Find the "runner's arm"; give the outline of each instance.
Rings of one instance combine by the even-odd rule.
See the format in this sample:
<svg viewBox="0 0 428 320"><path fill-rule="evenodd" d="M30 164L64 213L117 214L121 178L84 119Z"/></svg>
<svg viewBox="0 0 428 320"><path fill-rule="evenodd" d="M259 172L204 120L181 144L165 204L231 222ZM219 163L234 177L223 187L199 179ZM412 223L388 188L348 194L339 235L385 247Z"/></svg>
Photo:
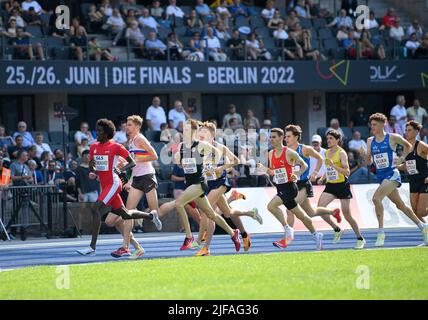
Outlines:
<svg viewBox="0 0 428 320"><path fill-rule="evenodd" d="M396 165L399 165L406 161L405 160L405 159L410 152L412 147L412 145L406 140L401 136L397 134L391 134L393 133L390 134L391 140L392 142L398 145L404 146L403 147L403 153L401 157L399 157L399 161L401 161Z"/></svg>

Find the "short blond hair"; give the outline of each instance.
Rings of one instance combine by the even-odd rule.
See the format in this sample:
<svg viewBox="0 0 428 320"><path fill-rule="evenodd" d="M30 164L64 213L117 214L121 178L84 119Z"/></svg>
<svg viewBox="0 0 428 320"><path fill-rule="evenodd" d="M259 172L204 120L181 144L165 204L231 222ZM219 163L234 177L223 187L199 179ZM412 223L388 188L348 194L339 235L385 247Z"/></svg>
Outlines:
<svg viewBox="0 0 428 320"><path fill-rule="evenodd" d="M143 123L143 118L141 116L137 115L127 116L127 121L131 121L136 125L141 127Z"/></svg>
<svg viewBox="0 0 428 320"><path fill-rule="evenodd" d="M203 128L207 128L214 136L216 133L216 125L214 123L207 121L205 122L203 122L201 126Z"/></svg>

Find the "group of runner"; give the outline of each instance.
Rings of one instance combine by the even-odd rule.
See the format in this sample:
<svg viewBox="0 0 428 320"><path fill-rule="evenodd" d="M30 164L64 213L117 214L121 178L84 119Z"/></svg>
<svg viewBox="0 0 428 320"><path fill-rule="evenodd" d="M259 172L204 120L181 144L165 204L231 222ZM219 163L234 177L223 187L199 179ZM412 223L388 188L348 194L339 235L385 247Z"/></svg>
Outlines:
<svg viewBox="0 0 428 320"><path fill-rule="evenodd" d="M106 224L117 228L123 237L123 246L110 254L115 257L129 256L134 260L144 255L144 250L132 235L133 219L143 219L152 221L158 231L162 229L160 218L175 209L184 227L186 235L180 250L198 250L197 256L210 256L210 246L216 224L230 236L236 251L240 251L242 238L245 252L251 248L251 237L246 231L240 217L248 216L262 224L263 220L256 208L246 211L235 210L230 205L231 201L246 197L233 190L233 197L225 198L231 188L228 179L228 171L241 162L228 147L216 141L216 124L188 119L184 126L183 139L173 157L173 162L183 168L186 188L175 200L159 206L155 170L151 163L159 158L148 140L140 133L143 122L142 117L134 115L127 118L127 128L129 151L112 140L115 130L114 124L108 119L99 119L96 128L98 142L90 146L90 178L99 179L102 191L92 210L92 240L90 246L77 252L83 255L94 255L102 216L107 214ZM357 223L351 213L352 192L348 180L350 170L346 151L340 147L343 136L337 131L332 129L326 133L328 148L324 158L313 147L301 144L302 130L298 125L288 125L285 129L275 128L270 130L270 141L272 148L267 157L266 163L257 163L257 169L273 179L278 194L267 204L267 210L274 215L284 228L284 237L272 244L279 248L286 248L294 239L294 218L299 219L312 234L317 251L323 248L323 234L315 229L312 218L318 215L334 229L334 243L339 243L344 232L338 225L342 219L342 215L352 228L356 236L356 249L363 249L366 243ZM385 132L386 115L375 113L369 119L373 136L367 140L367 150L361 148L360 153L368 165L373 165L379 184L373 198L379 229L375 246L382 247L385 241L383 200L387 196L421 231L426 245L428 241L428 225L425 220L428 210L428 145L416 139L422 126L413 120L406 124L406 140L399 135ZM399 169L407 171L410 179L411 207L407 206L401 198L398 189L401 185ZM318 180L318 184L325 184L325 188L318 201L318 206L313 208L309 199L314 196L311 182L316 179L323 164L326 169L324 175ZM201 213L199 232L196 241L192 233L186 210L189 204ZM144 194L147 198L149 213L135 210ZM120 196L123 182L129 193L125 207ZM328 205L335 199L340 199L341 209L328 209ZM232 229L223 217L230 217L237 229ZM310 172L311 157L316 160L316 168ZM397 145L402 147L402 157L396 157ZM128 170L133 171L129 182L125 177ZM131 243L135 249L132 254L129 248ZM284 205L287 209L286 214L280 207Z"/></svg>

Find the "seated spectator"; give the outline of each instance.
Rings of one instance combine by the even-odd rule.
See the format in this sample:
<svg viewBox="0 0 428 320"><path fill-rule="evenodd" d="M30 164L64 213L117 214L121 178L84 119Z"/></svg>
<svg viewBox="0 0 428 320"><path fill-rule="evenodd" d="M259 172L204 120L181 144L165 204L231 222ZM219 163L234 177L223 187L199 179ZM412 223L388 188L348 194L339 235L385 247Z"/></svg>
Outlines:
<svg viewBox="0 0 428 320"><path fill-rule="evenodd" d="M112 55L110 51L110 49L101 47L96 37L93 37L89 40L88 44L89 50L89 56L91 60L101 61L102 60L113 61L117 61L118 57Z"/></svg>
<svg viewBox="0 0 428 320"><path fill-rule="evenodd" d="M33 46L30 42L29 38L35 38L30 33L26 32L21 28L17 28L17 33L15 38L11 40L14 51L14 58L19 59L27 59L34 60L35 58L33 50ZM39 59L44 61L45 57L43 47L41 43L36 43L35 49L36 55Z"/></svg>
<svg viewBox="0 0 428 320"><path fill-rule="evenodd" d="M370 59L377 58L381 60L385 60L386 58L386 54L384 49L382 45L378 46L377 50L370 40L370 34L367 30L363 30L362 34L361 32L361 37L359 41L359 57L360 59L365 58ZM376 50L376 55L375 53Z"/></svg>
<svg viewBox="0 0 428 320"><path fill-rule="evenodd" d="M11 20L15 20L16 22L16 26L18 27L25 28L27 24L26 23L24 19L21 15L20 11L17 9L13 9L12 12L12 14L9 19L9 23Z"/></svg>
<svg viewBox="0 0 428 320"><path fill-rule="evenodd" d="M215 10L218 18L220 18L220 16L224 15L228 18L231 18L232 16L232 15L229 10L228 0L220 0L220 3ZM230 0L231 5L233 2Z"/></svg>
<svg viewBox="0 0 428 320"><path fill-rule="evenodd" d="M248 59L251 60L271 60L272 56L270 52L265 48L264 49L264 44L262 39L257 37L256 33L252 32L247 37L247 39L245 43L247 49Z"/></svg>
<svg viewBox="0 0 428 320"><path fill-rule="evenodd" d="M418 20L416 19L415 18L412 22L412 23L407 29L406 34L409 39L414 33L415 33L418 40L420 40L423 36L424 33L422 28Z"/></svg>
<svg viewBox="0 0 428 320"><path fill-rule="evenodd" d="M327 60L327 58L322 54L321 54L319 50L315 49L312 48L312 35L310 30L308 29L303 29L302 40L299 44L303 50L303 54L306 59L319 60Z"/></svg>
<svg viewBox="0 0 428 320"><path fill-rule="evenodd" d="M54 153L53 159L56 163L56 167L62 171L63 171L64 167L64 161L65 161L64 157L65 157L63 152L62 150L58 148L59 149L55 149L53 155Z"/></svg>
<svg viewBox="0 0 428 320"><path fill-rule="evenodd" d="M387 123L385 125L385 131L388 133L394 133L404 136L404 133L401 127L397 122L397 120L396 116L392 115L390 115L390 116Z"/></svg>
<svg viewBox="0 0 428 320"><path fill-rule="evenodd" d="M416 50L413 56L414 59L428 59L428 36L426 33L423 37L420 45Z"/></svg>
<svg viewBox="0 0 428 320"><path fill-rule="evenodd" d="M202 21L199 18L195 10L192 10L189 17L186 22L187 22L187 26L192 29L193 28L197 28L202 29L204 25Z"/></svg>
<svg viewBox="0 0 428 320"><path fill-rule="evenodd" d="M160 2L161 1L155 0L151 2L153 3L152 4L150 8L150 15L154 17L156 19L161 19L164 12L164 9L161 7Z"/></svg>
<svg viewBox="0 0 428 320"><path fill-rule="evenodd" d="M336 118L332 118L330 122L330 126L327 130L326 132L327 132L332 129L337 131L342 135L340 136L345 137L345 135L342 129L341 129L339 120Z"/></svg>
<svg viewBox="0 0 428 320"><path fill-rule="evenodd" d="M249 17L250 13L249 10L246 5L242 4L241 1L242 0L235 0L233 1L233 5L231 5L229 9L231 14L233 18L244 17Z"/></svg>
<svg viewBox="0 0 428 320"><path fill-rule="evenodd" d="M361 139L361 133L358 131L354 131L352 141L351 139L348 143L348 146L349 150L358 154L360 153L361 147L363 147L365 151L367 150L367 146L365 141Z"/></svg>
<svg viewBox="0 0 428 320"><path fill-rule="evenodd" d="M41 169L41 162L39 158L37 156L37 149L35 145L31 146L27 149L28 156L28 160L32 160L36 162L38 170L39 169Z"/></svg>
<svg viewBox="0 0 428 320"><path fill-rule="evenodd" d="M190 40L189 43L190 49L190 53L187 59L193 61L204 61L205 59L205 54L204 56L205 48L205 41L201 40L200 33L201 32L195 32L193 36Z"/></svg>
<svg viewBox="0 0 428 320"><path fill-rule="evenodd" d="M289 28L284 24L284 20L281 18L279 10L275 10L275 12L273 16L267 23L267 27L271 29L272 30L276 30L278 26L278 25L282 23L284 25L284 29L285 29Z"/></svg>
<svg viewBox="0 0 428 320"><path fill-rule="evenodd" d="M80 158L85 150L90 150L90 145L89 147L88 139L86 138L84 138L80 141L82 142L81 145L77 146L77 154Z"/></svg>
<svg viewBox="0 0 428 320"><path fill-rule="evenodd" d="M28 147L24 147L23 144L24 140L23 136L19 135L16 135L15 138L15 145L8 147L8 151L9 156L12 161L17 159L18 153L22 151L26 151Z"/></svg>
<svg viewBox="0 0 428 320"><path fill-rule="evenodd" d="M91 5L88 12L89 20L93 29L95 29L99 30L99 27L100 29L102 25L104 20L104 16L102 12L97 10L97 8L95 5Z"/></svg>
<svg viewBox="0 0 428 320"><path fill-rule="evenodd" d="M103 27L103 29L114 35L114 39L112 45L115 47L122 36L126 25L120 13L119 9L115 8L114 7L112 16L109 17Z"/></svg>
<svg viewBox="0 0 428 320"><path fill-rule="evenodd" d="M428 114L426 110L426 109L421 106L419 99L414 99L413 106L407 108L407 113L408 117L412 117L413 119L414 120L423 125L428 119Z"/></svg>
<svg viewBox="0 0 428 320"><path fill-rule="evenodd" d="M35 137L36 155L37 157L41 159L42 153L46 151L51 155L53 154L51 149L49 145L48 144L43 142L44 137L43 136L42 134L38 133Z"/></svg>
<svg viewBox="0 0 428 320"><path fill-rule="evenodd" d="M353 26L353 22L351 18L348 15L347 17L346 11L342 9L343 10L340 10L339 16L335 18L332 22L326 25L327 28L335 27L339 28L343 25L344 25L348 28L350 28Z"/></svg>
<svg viewBox="0 0 428 320"><path fill-rule="evenodd" d="M279 40L286 40L290 37L289 36L284 27L284 23L280 22L281 23L278 23L276 28L273 34L274 39Z"/></svg>
<svg viewBox="0 0 428 320"><path fill-rule="evenodd" d="M416 33L412 33L409 40L406 41L405 47L407 48L408 54L409 57L413 57L414 54L419 47L420 45L420 43L417 38L417 34Z"/></svg>
<svg viewBox="0 0 428 320"><path fill-rule="evenodd" d="M248 130L250 126L258 130L259 128L260 130L260 123L258 118L254 116L254 114L253 110L249 109L247 111L247 115L244 119L243 125L244 123L244 128Z"/></svg>
<svg viewBox="0 0 428 320"><path fill-rule="evenodd" d="M348 59L355 59L357 55L357 44L354 31L349 31L348 36L348 38L343 40L342 43L342 45L345 49L346 50L345 54Z"/></svg>
<svg viewBox="0 0 428 320"><path fill-rule="evenodd" d="M294 8L294 9L296 12L298 17L303 18L309 18L309 13L304 1L305 0L297 0L297 2Z"/></svg>
<svg viewBox="0 0 428 320"><path fill-rule="evenodd" d="M319 5L314 4L312 0L305 0L305 7L307 11L308 15L307 19L308 18L312 18L311 19L319 17L321 17L321 10L319 6Z"/></svg>
<svg viewBox="0 0 428 320"><path fill-rule="evenodd" d="M285 23L286 29L290 30L294 30L295 26L300 23L300 19L298 18L297 13L295 10L291 10L289 14L285 20Z"/></svg>
<svg viewBox="0 0 428 320"><path fill-rule="evenodd" d="M128 140L126 130L127 126L127 122L126 121L122 121L120 126L120 130L117 130L114 136L114 141L120 144L125 145L126 145Z"/></svg>
<svg viewBox="0 0 428 320"><path fill-rule="evenodd" d="M86 122L82 122L80 126L80 130L75 133L74 138L75 142L77 145L78 146L82 144L82 139L86 138L87 140L88 138L89 145L90 145L95 142L96 142L96 140L93 136L89 129L89 124Z"/></svg>
<svg viewBox="0 0 428 320"><path fill-rule="evenodd" d="M26 14L24 15L24 19L27 24L31 26L32 25L36 25L41 26L42 24L42 22L40 16L38 15L33 7L30 7L30 8Z"/></svg>
<svg viewBox="0 0 428 320"><path fill-rule="evenodd" d="M232 32L232 36L231 37L226 43L226 47L230 49L230 56L231 60L242 60L243 56L244 40L240 38L239 31L238 29L234 29Z"/></svg>
<svg viewBox="0 0 428 320"><path fill-rule="evenodd" d="M42 170L47 170L48 168L48 162L53 159L53 153L52 153L48 151L43 151L40 157L41 161Z"/></svg>
<svg viewBox="0 0 428 320"><path fill-rule="evenodd" d="M44 180L46 184L51 185L55 185L59 187L59 185L63 184L66 182L64 177L60 170L57 166L57 164L55 160L49 160L48 162L48 166L47 170L44 171Z"/></svg>
<svg viewBox="0 0 428 320"><path fill-rule="evenodd" d="M21 5L21 7L24 12L26 11L30 11L31 8L33 8L36 14L39 15L46 12L43 9L37 1L33 0L24 0Z"/></svg>
<svg viewBox="0 0 428 320"><path fill-rule="evenodd" d="M76 172L78 167L78 164L76 160L71 160L70 163L69 167L64 174L65 185L60 189L65 190L63 189L67 188L67 195L69 200L73 201L77 201L77 189L76 182L77 176Z"/></svg>
<svg viewBox="0 0 428 320"><path fill-rule="evenodd" d="M111 17L113 14L113 9L110 4L110 1L108 0L102 0L101 6L100 7L100 11L103 15L105 17Z"/></svg>
<svg viewBox="0 0 428 320"><path fill-rule="evenodd" d="M376 29L380 29L380 27L378 21L376 20L374 11L370 11L369 15L369 19L365 19L364 22L364 28L367 30Z"/></svg>
<svg viewBox="0 0 428 320"><path fill-rule="evenodd" d="M131 22L126 30L125 37L130 40L130 45L132 46L134 50L140 51L143 54L145 37L144 35L141 31L139 27L138 22L134 20L134 21Z"/></svg>
<svg viewBox="0 0 428 320"><path fill-rule="evenodd" d="M143 13L141 17L138 20L139 25L143 28L149 28L155 30L157 33L160 26L159 23L156 21L154 17L150 16L149 11L148 9L143 9Z"/></svg>
<svg viewBox="0 0 428 320"><path fill-rule="evenodd" d="M145 44L145 48L148 55L149 59L154 60L165 60L166 58L166 53L167 47L161 40L157 39L157 37L156 33L152 31L153 32L149 32L148 39L146 39Z"/></svg>
<svg viewBox="0 0 428 320"><path fill-rule="evenodd" d="M30 132L27 131L27 125L24 121L20 121L18 124L17 129L18 127L18 131L14 133L12 137L15 139L19 134L23 139L23 147L30 147L30 146L35 144L35 142Z"/></svg>
<svg viewBox="0 0 428 320"><path fill-rule="evenodd" d="M17 34L17 24L16 19L10 19L8 23L7 29L0 34L10 39L12 39L16 38Z"/></svg>
<svg viewBox="0 0 428 320"><path fill-rule="evenodd" d="M348 160L350 171L349 182L352 184L364 183L368 183L370 180L374 180L375 176L370 172L369 171L367 167L362 161L360 157L359 156L356 160L354 153L352 152L348 152Z"/></svg>
<svg viewBox="0 0 428 320"><path fill-rule="evenodd" d="M261 15L263 19L267 22L275 17L274 16L274 15L277 10L274 7L274 2L270 0L268 0L266 3L266 7L261 11Z"/></svg>
<svg viewBox="0 0 428 320"><path fill-rule="evenodd" d="M1 125L0 126L0 149L3 151L7 152L7 149L11 146L15 146L16 144L14 139L10 135L6 135L6 131L5 126Z"/></svg>
<svg viewBox="0 0 428 320"><path fill-rule="evenodd" d="M201 17L202 20L206 23L212 20L215 16L215 14L213 13L208 5L204 3L204 0L196 0L197 5L195 6L195 10L197 14Z"/></svg>
<svg viewBox="0 0 428 320"><path fill-rule="evenodd" d="M231 36L227 30L226 26L221 22L219 20L217 23L216 32L216 36L221 40L227 41Z"/></svg>
<svg viewBox="0 0 428 320"><path fill-rule="evenodd" d="M79 28L78 30L77 28L76 34L71 36L70 39L70 47L74 57L76 59L79 61L83 61L85 52L87 52L88 43L87 38L83 30L84 29Z"/></svg>
<svg viewBox="0 0 428 320"><path fill-rule="evenodd" d="M230 104L228 108L228 112L223 118L222 129L230 128L229 123L230 119L235 118L237 119L238 125L241 125L242 127L242 118L240 114L236 112L236 107L234 104Z"/></svg>
<svg viewBox="0 0 428 320"><path fill-rule="evenodd" d="M42 185L46 182L44 182L44 178L42 173L38 168L36 161L32 160L28 160L27 164L29 169L29 174L32 178L32 180L30 180L29 179L28 184L38 185Z"/></svg>
<svg viewBox="0 0 428 320"><path fill-rule="evenodd" d="M339 29L336 36L337 40L342 43L343 41L344 40L349 38L349 33L346 26L345 25L341 25Z"/></svg>
<svg viewBox="0 0 428 320"><path fill-rule="evenodd" d="M19 3L18 0L9 0L4 2L4 10L9 14L15 9L20 11L21 9L20 1Z"/></svg>
<svg viewBox="0 0 428 320"><path fill-rule="evenodd" d="M368 124L368 118L365 114L364 111L364 107L360 105L356 110L356 111L351 118L350 125L350 127L359 126L367 126Z"/></svg>
<svg viewBox="0 0 428 320"><path fill-rule="evenodd" d="M87 33L85 28L81 25L80 21L80 17L75 17L72 19L72 23L70 27L69 33L70 37L78 35L77 34L79 29L86 37L87 35Z"/></svg>
<svg viewBox="0 0 428 320"><path fill-rule="evenodd" d="M168 127L168 124L164 123L162 124L161 125L160 142L169 143L173 141L173 140L172 129L171 131Z"/></svg>
<svg viewBox="0 0 428 320"><path fill-rule="evenodd" d="M49 35L55 37L65 39L68 35L68 30L64 28L65 29L58 29L56 23L59 16L59 15L54 12L55 13L51 14L49 21L49 29L48 31Z"/></svg>
<svg viewBox="0 0 428 320"><path fill-rule="evenodd" d="M400 24L400 20L398 17L395 19L395 23L390 27L389 34L390 38L400 42L403 40L405 35L403 27Z"/></svg>
<svg viewBox="0 0 428 320"><path fill-rule="evenodd" d="M383 18L383 26L386 28L391 28L394 24L397 17L396 18L395 9L393 8L389 8L386 14Z"/></svg>
<svg viewBox="0 0 428 320"><path fill-rule="evenodd" d="M208 49L208 53L209 57L213 59L215 61L226 61L227 57L225 53L223 51L221 47L221 44L219 40L213 33L213 29L209 26L207 29L207 34L204 38L206 45Z"/></svg>
<svg viewBox="0 0 428 320"><path fill-rule="evenodd" d="M28 159L28 155L26 151L25 150L21 150L17 153L16 160L17 161L13 161L10 168L11 172L11 179L13 183L14 186L24 186L29 184L33 179L32 174L31 176L30 170L26 163Z"/></svg>
<svg viewBox="0 0 428 320"><path fill-rule="evenodd" d="M176 4L176 0L169 0L169 6L167 6L166 11L167 20L169 17L174 16L175 18L179 18L183 19L185 14L184 13L182 9Z"/></svg>
<svg viewBox="0 0 428 320"><path fill-rule="evenodd" d="M184 46L178 38L174 32L172 32L168 34L167 44L169 52L169 56L170 60L181 60L185 59L190 52L186 50L186 51L183 50Z"/></svg>

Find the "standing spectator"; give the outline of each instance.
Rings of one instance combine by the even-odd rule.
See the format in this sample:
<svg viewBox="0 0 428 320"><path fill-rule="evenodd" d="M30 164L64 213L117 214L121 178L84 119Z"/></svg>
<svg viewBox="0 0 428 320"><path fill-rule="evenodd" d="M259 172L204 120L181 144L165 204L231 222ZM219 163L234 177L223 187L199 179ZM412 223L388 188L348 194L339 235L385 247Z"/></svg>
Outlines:
<svg viewBox="0 0 428 320"><path fill-rule="evenodd" d="M361 139L361 133L358 131L354 131L352 141L351 139L348 143L348 146L349 150L358 154L360 153L361 147L363 147L365 151L367 150L367 146L365 141Z"/></svg>
<svg viewBox="0 0 428 320"><path fill-rule="evenodd" d="M321 136L317 135L313 135L311 141L312 146L324 159L325 157L326 150L322 147L322 140ZM311 177L317 166L317 162L318 160L312 157L310 159L310 168L309 177ZM325 163L323 160L323 163L318 173L317 178L318 179L324 176L324 175L326 171ZM316 181L311 181L314 182Z"/></svg>
<svg viewBox="0 0 428 320"><path fill-rule="evenodd" d="M330 122L330 126L327 130L326 132L331 131L329 130L334 130L338 131L341 135L343 137L345 137L345 135L342 129L341 129L339 120L336 118L332 118Z"/></svg>
<svg viewBox="0 0 428 320"><path fill-rule="evenodd" d="M356 0L342 0L341 5L341 9L345 10L349 16L353 17L358 6L358 1Z"/></svg>
<svg viewBox="0 0 428 320"><path fill-rule="evenodd" d="M353 26L353 22L351 18L348 16L347 15L346 11L342 9L343 10L340 10L339 16L335 18L332 22L326 25L327 28L335 27L339 28L343 25L345 25L348 29L352 27Z"/></svg>
<svg viewBox="0 0 428 320"><path fill-rule="evenodd" d="M413 106L408 108L407 111L407 113L408 117L412 117L413 119L423 125L428 118L428 114L425 108L421 107L419 99L414 99Z"/></svg>
<svg viewBox="0 0 428 320"><path fill-rule="evenodd" d="M86 122L82 122L80 126L80 130L75 133L74 138L75 142L78 146L82 144L82 139L86 138L87 140L88 138L89 145L90 145L95 142L96 142L96 140L93 136L89 129L89 124Z"/></svg>
<svg viewBox="0 0 428 320"><path fill-rule="evenodd" d="M27 185L33 178L31 175L30 170L26 163L28 160L28 155L26 151L22 150L17 153L17 157L15 161L11 164L10 171L11 169L11 181L12 179L14 185L19 186Z"/></svg>
<svg viewBox="0 0 428 320"><path fill-rule="evenodd" d="M247 129L248 129L249 126L251 126L258 130L260 129L260 123L258 118L254 116L254 113L252 109L248 109L247 111L247 115L244 120L244 128Z"/></svg>
<svg viewBox="0 0 428 320"><path fill-rule="evenodd" d="M239 17L249 17L249 9L245 5L241 3L241 0L234 0L232 6L230 6L230 12L235 19Z"/></svg>
<svg viewBox="0 0 428 320"><path fill-rule="evenodd" d="M116 46L123 34L123 32L126 26L125 22L120 13L119 9L115 8L114 7L112 16L109 17L103 27L103 29L108 31L114 35L114 39L112 45Z"/></svg>
<svg viewBox="0 0 428 320"><path fill-rule="evenodd" d="M166 9L167 20L169 17L173 16L176 18L178 18L183 19L185 14L181 8L177 6L176 1L177 0L169 0L169 5Z"/></svg>
<svg viewBox="0 0 428 320"><path fill-rule="evenodd" d="M38 2L34 0L24 0L26 1L22 2L21 7L24 12L30 10L30 8L33 8L36 14L40 14L45 13L45 12Z"/></svg>
<svg viewBox="0 0 428 320"><path fill-rule="evenodd" d="M8 149L8 153L11 160L13 160L17 159L18 153L27 150L27 148L23 146L24 139L23 138L21 135L16 135L15 140L15 145L10 146Z"/></svg>
<svg viewBox="0 0 428 320"><path fill-rule="evenodd" d="M385 126L385 131L388 133L394 133L404 136L404 131L403 131L401 126L397 123L397 119L396 116L392 115L390 115L388 122Z"/></svg>
<svg viewBox="0 0 428 320"><path fill-rule="evenodd" d="M413 23L407 28L406 36L410 38L414 32L416 35L416 37L419 41L423 36L423 30L417 19L415 19L411 22Z"/></svg>
<svg viewBox="0 0 428 320"><path fill-rule="evenodd" d="M266 3L266 7L261 11L261 15L263 19L264 19L266 23L271 19L273 18L276 11L276 10L274 7L274 2L270 0L268 0Z"/></svg>
<svg viewBox="0 0 428 320"><path fill-rule="evenodd" d="M389 8L386 14L383 18L383 26L387 28L391 28L394 24L397 17L396 18L395 9L393 8Z"/></svg>
<svg viewBox="0 0 428 320"><path fill-rule="evenodd" d="M116 132L113 139L116 142L125 146L128 140L126 130L126 126L127 122L126 121L122 121L120 126L120 130L116 131Z"/></svg>
<svg viewBox="0 0 428 320"><path fill-rule="evenodd" d="M174 108L170 110L168 114L169 126L170 128L177 129L180 122L181 122L185 123L186 119L190 118L188 114L186 113L184 109L181 101L178 100L174 102Z"/></svg>
<svg viewBox="0 0 428 320"><path fill-rule="evenodd" d="M51 149L49 145L48 144L43 142L44 137L43 136L41 133L37 133L35 137L36 155L37 157L41 159L41 157L42 153L46 151L50 153L51 155L53 154Z"/></svg>
<svg viewBox="0 0 428 320"><path fill-rule="evenodd" d="M86 35L83 28L78 28L75 34L73 34L70 38L70 47L74 57L76 59L79 61L83 61L84 57L84 53L87 52L88 43Z"/></svg>
<svg viewBox="0 0 428 320"><path fill-rule="evenodd" d="M152 101L152 104L148 109L146 113L146 120L148 128L156 133L154 139L155 141L159 141L160 137L160 133L161 129L160 128L162 123L167 123L166 115L163 107L159 105L161 101L160 101L159 97L155 96Z"/></svg>
<svg viewBox="0 0 428 320"><path fill-rule="evenodd" d="M367 114L366 116L364 112L364 108L361 104L356 110L356 111L352 117L350 123L350 127L361 126L368 126L368 119Z"/></svg>
<svg viewBox="0 0 428 320"><path fill-rule="evenodd" d="M15 140L9 135L10 136L6 136L6 131L5 126L1 125L0 126L0 149L6 151L11 146L12 146L16 145Z"/></svg>
<svg viewBox="0 0 428 320"><path fill-rule="evenodd" d="M143 13L141 17L138 20L139 25L143 28L149 28L157 31L158 33L158 28L160 27L159 23L151 16L150 17L149 10L147 9L143 9Z"/></svg>
<svg viewBox="0 0 428 320"><path fill-rule="evenodd" d="M161 40L157 39L157 36L155 32L151 31L152 32L149 32L148 38L145 42L145 47L147 51L149 58L153 60L164 60L166 57L166 53L167 47Z"/></svg>
<svg viewBox="0 0 428 320"><path fill-rule="evenodd" d="M397 17L394 24L391 27L389 31L389 34L390 38L391 38L399 42L400 42L404 39L405 35L403 27L400 24L400 19Z"/></svg>
<svg viewBox="0 0 428 320"><path fill-rule="evenodd" d="M154 0L150 9L150 15L154 17L156 19L161 19L164 12L164 10L160 5L160 1L156 0Z"/></svg>
<svg viewBox="0 0 428 320"><path fill-rule="evenodd" d="M229 125L229 123L230 119L234 118L237 120L237 124L242 126L242 119L241 115L236 112L236 107L234 104L230 104L228 108L228 112L223 118L222 129L230 128Z"/></svg>
<svg viewBox="0 0 428 320"><path fill-rule="evenodd" d="M89 178L90 173L89 164L89 150L85 150L82 154L82 161L80 165L76 170L76 185L78 193L78 198L80 205L79 210L79 214L77 219L77 223L79 230L82 230L83 215L86 207L91 208L93 203L95 203L98 197L100 188L98 180Z"/></svg>
<svg viewBox="0 0 428 320"><path fill-rule="evenodd" d="M32 160L28 160L27 165L28 163L29 173L29 174L32 178L33 179L28 182L30 184L39 185L43 185L44 183L44 178L42 173L39 169L37 164L36 161Z"/></svg>
<svg viewBox="0 0 428 320"><path fill-rule="evenodd" d="M397 105L393 107L390 113L390 115L392 115L396 117L398 125L401 127L403 133L405 130L405 125L407 121L407 111L405 106L406 102L405 97L402 95L399 96L397 96L396 101Z"/></svg>
<svg viewBox="0 0 428 320"><path fill-rule="evenodd" d="M16 141L16 138L19 134L23 139L23 147L28 147L35 144L35 142L30 132L27 131L27 125L24 121L20 121L18 124L18 131L13 134L13 137Z"/></svg>
<svg viewBox="0 0 428 320"><path fill-rule="evenodd" d="M208 53L209 57L213 59L215 61L226 61L227 57L225 53L223 52L221 48L221 44L219 40L213 33L213 29L209 26L207 29L207 34L204 38L205 42L206 42L206 46L208 49Z"/></svg>
<svg viewBox="0 0 428 320"><path fill-rule="evenodd" d="M12 45L14 49L14 57L18 59L27 59L34 60L35 58L33 50L33 46L30 42L29 38L34 38L34 36L27 32L26 32L21 28L16 28L16 37L12 39ZM40 60L44 61L45 59L43 47L39 42L35 45L36 55Z"/></svg>

